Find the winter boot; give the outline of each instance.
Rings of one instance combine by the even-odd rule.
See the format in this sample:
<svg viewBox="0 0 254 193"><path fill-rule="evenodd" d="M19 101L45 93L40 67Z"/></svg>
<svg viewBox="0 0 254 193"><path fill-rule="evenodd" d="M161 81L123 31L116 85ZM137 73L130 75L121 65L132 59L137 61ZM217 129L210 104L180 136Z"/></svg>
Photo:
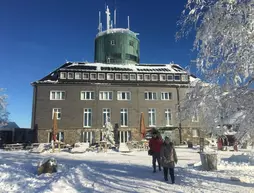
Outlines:
<svg viewBox="0 0 254 193"><path fill-rule="evenodd" d="M167 181L168 181L168 168L164 167L163 169L164 175L164 180Z"/></svg>

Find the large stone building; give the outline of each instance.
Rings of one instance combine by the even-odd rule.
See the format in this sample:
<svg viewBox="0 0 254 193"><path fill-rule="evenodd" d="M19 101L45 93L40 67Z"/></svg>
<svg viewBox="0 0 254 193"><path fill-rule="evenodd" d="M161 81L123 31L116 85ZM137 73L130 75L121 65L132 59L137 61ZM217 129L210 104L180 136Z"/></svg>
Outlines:
<svg viewBox="0 0 254 193"><path fill-rule="evenodd" d="M198 128L198 120L187 121L180 124L176 118L180 101L185 95L192 77L178 65L174 64L163 64L159 65L145 64L140 64L140 57L139 40L136 33L129 29L117 28L112 28L109 23L110 19L109 9L107 9L107 29L102 32L101 23L99 25L99 32L96 37L95 42L95 56L94 63L84 62L67 62L51 73L40 80L33 83L34 90L33 107L32 127L38 131L38 138L39 142L48 142L51 140L53 112L57 112L58 126L58 139L67 143L72 144L79 141L84 142L98 142L101 138L101 133L107 120L111 122L116 131L121 137L122 142L139 139L140 135L139 128L141 111L145 116L145 123L148 128L154 127L169 130L175 130L177 136L179 127L183 129L183 135L186 133L185 128Z"/></svg>

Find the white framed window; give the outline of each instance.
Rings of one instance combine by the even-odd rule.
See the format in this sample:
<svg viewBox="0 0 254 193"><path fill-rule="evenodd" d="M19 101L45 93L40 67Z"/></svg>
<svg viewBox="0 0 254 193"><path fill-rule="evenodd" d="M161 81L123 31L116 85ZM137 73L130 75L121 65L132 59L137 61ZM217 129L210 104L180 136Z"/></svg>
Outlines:
<svg viewBox="0 0 254 193"><path fill-rule="evenodd" d="M130 46L134 47L134 41L130 40L129 43Z"/></svg>
<svg viewBox="0 0 254 193"><path fill-rule="evenodd" d="M56 137L58 141L64 142L64 132L58 132L57 135L57 137Z"/></svg>
<svg viewBox="0 0 254 193"><path fill-rule="evenodd" d="M172 100L172 93L170 92L161 92L161 100Z"/></svg>
<svg viewBox="0 0 254 193"><path fill-rule="evenodd" d="M137 74L137 80L139 81L143 81L143 74Z"/></svg>
<svg viewBox="0 0 254 193"><path fill-rule="evenodd" d="M198 130L193 128L192 129L192 137L199 137L198 132Z"/></svg>
<svg viewBox="0 0 254 193"><path fill-rule="evenodd" d="M107 80L114 80L114 74L112 73L107 73Z"/></svg>
<svg viewBox="0 0 254 193"><path fill-rule="evenodd" d="M175 81L180 81L180 75L175 75L174 78Z"/></svg>
<svg viewBox="0 0 254 193"><path fill-rule="evenodd" d="M199 122L199 118L198 113L195 109L194 113L193 111L192 122Z"/></svg>
<svg viewBox="0 0 254 193"><path fill-rule="evenodd" d="M122 108L120 112L121 117L120 115L121 119L121 127L127 127L128 125L128 109L126 108Z"/></svg>
<svg viewBox="0 0 254 193"><path fill-rule="evenodd" d="M91 131L83 131L81 134L81 141L85 143L89 143L92 144L94 140L95 134L95 132Z"/></svg>
<svg viewBox="0 0 254 193"><path fill-rule="evenodd" d="M74 73L72 72L68 72L68 79L74 79Z"/></svg>
<svg viewBox="0 0 254 193"><path fill-rule="evenodd" d="M121 74L117 73L115 75L115 80L121 80Z"/></svg>
<svg viewBox="0 0 254 193"><path fill-rule="evenodd" d="M81 77L81 72L76 72L75 75L75 79L81 79L82 75Z"/></svg>
<svg viewBox="0 0 254 193"><path fill-rule="evenodd" d="M173 75L171 74L167 74L167 81L173 81Z"/></svg>
<svg viewBox="0 0 254 193"><path fill-rule="evenodd" d="M89 73L83 73L83 79L85 80L89 80Z"/></svg>
<svg viewBox="0 0 254 193"><path fill-rule="evenodd" d="M84 108L84 116L83 123L83 127L91 127L92 125L92 109L90 108Z"/></svg>
<svg viewBox="0 0 254 193"><path fill-rule="evenodd" d="M111 45L115 45L115 40L111 40L110 43Z"/></svg>
<svg viewBox="0 0 254 193"><path fill-rule="evenodd" d="M160 81L166 81L167 79L166 74L160 74Z"/></svg>
<svg viewBox="0 0 254 193"><path fill-rule="evenodd" d="M172 118L171 109L165 109L165 125L167 126L171 126L172 124Z"/></svg>
<svg viewBox="0 0 254 193"><path fill-rule="evenodd" d="M66 79L67 77L67 76L66 72L60 72L60 79Z"/></svg>
<svg viewBox="0 0 254 193"><path fill-rule="evenodd" d="M50 91L50 100L65 100L65 91Z"/></svg>
<svg viewBox="0 0 254 193"><path fill-rule="evenodd" d="M122 76L122 80L129 80L129 74L123 74Z"/></svg>
<svg viewBox="0 0 254 193"><path fill-rule="evenodd" d="M54 113L56 113L56 118L57 120L61 120L61 108L53 108L52 111L52 119L54 119Z"/></svg>
<svg viewBox="0 0 254 193"><path fill-rule="evenodd" d="M150 81L150 74L144 74L144 80L146 81Z"/></svg>
<svg viewBox="0 0 254 193"><path fill-rule="evenodd" d="M151 92L147 91L146 93L145 91L145 100L157 100L157 92Z"/></svg>
<svg viewBox="0 0 254 193"><path fill-rule="evenodd" d="M94 100L95 98L95 92L93 91L81 91L80 99L83 100Z"/></svg>
<svg viewBox="0 0 254 193"><path fill-rule="evenodd" d="M100 91L99 94L99 100L113 100L113 92L111 91Z"/></svg>
<svg viewBox="0 0 254 193"><path fill-rule="evenodd" d="M111 122L111 109L109 108L103 108L103 126L105 126L106 122Z"/></svg>
<svg viewBox="0 0 254 193"><path fill-rule="evenodd" d="M181 75L181 80L184 81L188 81L188 75Z"/></svg>
<svg viewBox="0 0 254 193"><path fill-rule="evenodd" d="M95 73L91 73L90 76L91 81L92 80L96 80L97 78L97 74Z"/></svg>
<svg viewBox="0 0 254 193"><path fill-rule="evenodd" d="M129 91L118 91L117 94L117 100L131 100L131 92Z"/></svg>
<svg viewBox="0 0 254 193"><path fill-rule="evenodd" d="M135 81L136 81L136 74L130 74L130 80Z"/></svg>
<svg viewBox="0 0 254 193"><path fill-rule="evenodd" d="M119 142L121 143L125 143L132 140L131 131L119 131Z"/></svg>
<svg viewBox="0 0 254 193"><path fill-rule="evenodd" d="M154 126L156 126L156 109L154 108L149 108L148 113L148 121L149 127Z"/></svg>
<svg viewBox="0 0 254 193"><path fill-rule="evenodd" d="M158 75L156 74L152 74L151 76L151 80L154 81L158 81Z"/></svg>
<svg viewBox="0 0 254 193"><path fill-rule="evenodd" d="M64 142L64 132L58 132L56 138L57 142L58 141ZM50 142L54 139L53 138L52 132L48 132L48 143L52 143Z"/></svg>
<svg viewBox="0 0 254 193"><path fill-rule="evenodd" d="M98 80L105 80L105 74L103 73L99 73L98 76Z"/></svg>

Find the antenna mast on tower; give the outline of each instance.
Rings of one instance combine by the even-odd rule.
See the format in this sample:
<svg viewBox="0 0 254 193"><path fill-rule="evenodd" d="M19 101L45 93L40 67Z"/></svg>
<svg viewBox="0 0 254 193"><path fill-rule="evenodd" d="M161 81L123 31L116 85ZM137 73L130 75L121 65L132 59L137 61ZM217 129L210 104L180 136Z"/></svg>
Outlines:
<svg viewBox="0 0 254 193"><path fill-rule="evenodd" d="M114 8L115 6L114 13L114 28L116 28L116 0L115 0L115 1L114 5L115 3Z"/></svg>
<svg viewBox="0 0 254 193"><path fill-rule="evenodd" d="M105 11L107 18L106 17L107 25L107 30L111 29L110 28L110 11L107 5L106 13Z"/></svg>
<svg viewBox="0 0 254 193"><path fill-rule="evenodd" d="M128 23L128 29L130 29L130 21L129 16L127 17Z"/></svg>
<svg viewBox="0 0 254 193"><path fill-rule="evenodd" d="M114 11L114 26L116 29L116 8Z"/></svg>
<svg viewBox="0 0 254 193"><path fill-rule="evenodd" d="M100 33L102 30L101 16L101 12L99 10L99 22L98 29Z"/></svg>

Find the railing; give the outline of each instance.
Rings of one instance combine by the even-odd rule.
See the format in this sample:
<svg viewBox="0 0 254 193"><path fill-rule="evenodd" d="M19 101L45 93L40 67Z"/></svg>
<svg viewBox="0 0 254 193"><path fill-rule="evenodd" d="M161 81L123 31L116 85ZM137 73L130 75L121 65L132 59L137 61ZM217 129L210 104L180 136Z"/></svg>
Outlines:
<svg viewBox="0 0 254 193"><path fill-rule="evenodd" d="M33 147L38 147L39 145L39 143L34 143L30 144L26 143L18 143L14 144L3 144L3 149L7 151L23 150L27 150L35 148Z"/></svg>

